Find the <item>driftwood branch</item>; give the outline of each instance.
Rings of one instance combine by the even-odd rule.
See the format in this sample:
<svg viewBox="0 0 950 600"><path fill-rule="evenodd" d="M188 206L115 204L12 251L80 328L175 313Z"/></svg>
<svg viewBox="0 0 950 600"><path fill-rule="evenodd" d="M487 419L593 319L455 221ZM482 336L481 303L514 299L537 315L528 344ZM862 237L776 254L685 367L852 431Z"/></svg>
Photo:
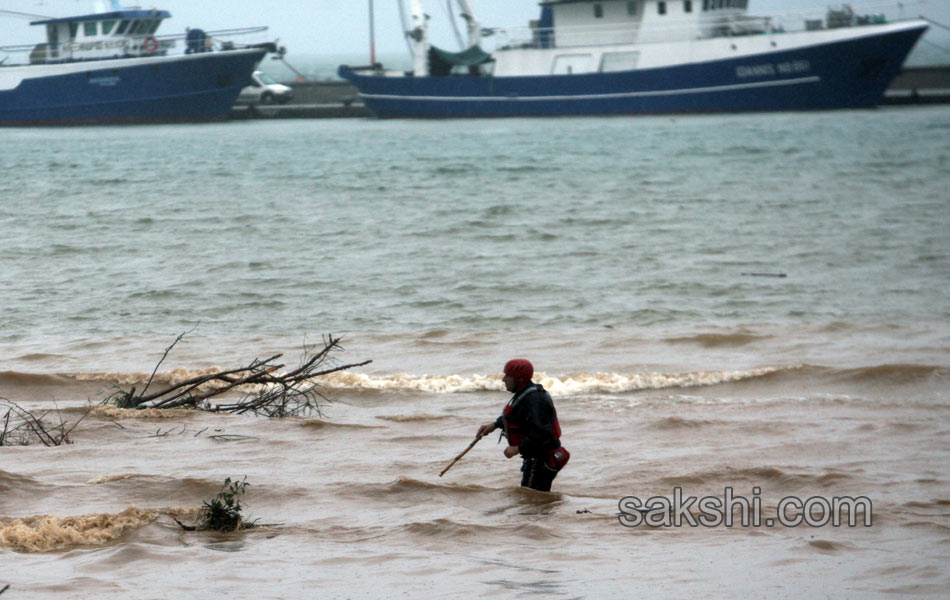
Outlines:
<svg viewBox="0 0 950 600"><path fill-rule="evenodd" d="M165 351L162 357L155 366L142 392L143 397L144 396L152 382L160 366L171 351L187 334L192 332L198 326L197 322L194 327L187 332L181 333L171 345L165 349Z"/></svg>
<svg viewBox="0 0 950 600"><path fill-rule="evenodd" d="M48 447L72 443L70 435L75 429L86 417L91 410L87 410L79 419L72 423L67 422L58 408L52 411L46 410L39 414L30 411L11 401L0 398L0 411L3 415L0 431L0 446L21 446L41 443ZM50 421L47 417L52 415L58 420L58 424Z"/></svg>
<svg viewBox="0 0 950 600"><path fill-rule="evenodd" d="M166 350L141 393L137 394L134 386L128 392L120 391L105 400L123 408L151 408L164 409L190 407L210 412L251 413L274 417L295 416L313 413L320 414L320 400L327 400L318 388L317 379L328 374L370 364L369 360L357 363L341 364L331 355L342 350L339 339L329 335L322 338L322 347L305 345L300 365L287 372L279 354L263 359L255 359L248 365L195 377L167 386L164 390L147 393L159 366L185 334L181 334ZM212 403L211 399L231 392L239 392L243 394L237 401L226 403Z"/></svg>

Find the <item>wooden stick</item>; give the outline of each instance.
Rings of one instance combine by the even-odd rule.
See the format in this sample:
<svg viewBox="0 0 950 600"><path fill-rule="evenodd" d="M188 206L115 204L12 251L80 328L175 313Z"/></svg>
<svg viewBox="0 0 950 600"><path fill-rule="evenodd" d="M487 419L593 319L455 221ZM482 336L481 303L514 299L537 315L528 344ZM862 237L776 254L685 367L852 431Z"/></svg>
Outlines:
<svg viewBox="0 0 950 600"><path fill-rule="evenodd" d="M459 460L470 450L473 448L476 443L480 440L482 436L479 436L474 439L469 446L451 461L439 475L441 477Z"/></svg>

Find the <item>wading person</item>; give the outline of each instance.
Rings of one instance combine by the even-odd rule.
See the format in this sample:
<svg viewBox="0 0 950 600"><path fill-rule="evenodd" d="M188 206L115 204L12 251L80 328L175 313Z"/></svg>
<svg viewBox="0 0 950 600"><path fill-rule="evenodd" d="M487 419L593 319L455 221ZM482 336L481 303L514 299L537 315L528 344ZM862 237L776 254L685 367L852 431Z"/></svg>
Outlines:
<svg viewBox="0 0 950 600"><path fill-rule="evenodd" d="M553 402L548 392L540 385L531 381L534 372L532 363L525 359L513 359L504 366L504 381L507 391L514 394L496 421L481 425L476 434L478 439L500 428L508 443L503 454L509 459L520 453L523 460L521 486L549 492L553 480L569 459L570 455L560 442L561 432Z"/></svg>

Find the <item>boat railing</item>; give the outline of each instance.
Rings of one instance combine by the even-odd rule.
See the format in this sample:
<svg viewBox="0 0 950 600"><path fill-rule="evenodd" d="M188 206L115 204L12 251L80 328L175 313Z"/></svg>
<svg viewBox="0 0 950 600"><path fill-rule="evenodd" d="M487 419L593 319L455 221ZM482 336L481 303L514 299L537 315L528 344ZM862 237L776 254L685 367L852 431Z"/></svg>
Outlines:
<svg viewBox="0 0 950 600"><path fill-rule="evenodd" d="M150 57L232 50L237 48L254 46L266 42L261 35L269 29L265 26L207 31L194 29L178 34L128 36L114 39L106 38L80 42L73 40L56 44L47 43L0 46L0 66L21 66L25 64L42 64L72 62L83 62L124 58ZM27 60L16 61L8 58L26 54ZM85 52L97 53L89 56L81 56ZM231 38L244 38L240 43ZM249 39L245 36L254 36Z"/></svg>

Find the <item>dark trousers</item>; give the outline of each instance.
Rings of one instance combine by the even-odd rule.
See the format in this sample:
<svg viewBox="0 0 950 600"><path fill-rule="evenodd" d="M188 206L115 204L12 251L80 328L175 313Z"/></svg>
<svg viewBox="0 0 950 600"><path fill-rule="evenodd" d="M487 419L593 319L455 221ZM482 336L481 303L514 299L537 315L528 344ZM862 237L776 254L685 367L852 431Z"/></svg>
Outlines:
<svg viewBox="0 0 950 600"><path fill-rule="evenodd" d="M533 458L524 458L522 468L523 475L521 483L521 486L541 491L550 491L553 480L557 476L557 471L552 470L544 464L544 460Z"/></svg>

